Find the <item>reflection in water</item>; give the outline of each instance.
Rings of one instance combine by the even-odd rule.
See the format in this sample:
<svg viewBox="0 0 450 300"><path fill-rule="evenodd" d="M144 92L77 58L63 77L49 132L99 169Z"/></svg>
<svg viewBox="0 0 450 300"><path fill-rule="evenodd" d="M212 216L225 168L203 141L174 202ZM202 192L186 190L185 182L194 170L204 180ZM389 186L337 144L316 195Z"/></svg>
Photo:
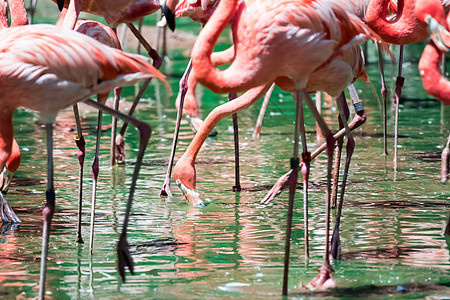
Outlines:
<svg viewBox="0 0 450 300"><path fill-rule="evenodd" d="M260 104L239 113L242 193L231 192L234 181L233 136L226 132L232 118L218 124L219 136L208 138L197 162L198 190L209 205L203 208L190 207L176 187L172 186L173 198L159 198L158 193L164 179L176 114L173 97L169 98L157 83L152 83L136 116L152 125L153 133L144 161L131 216L128 235L136 267L136 274L122 283L116 271L116 245L124 215L126 202L138 141L138 134L132 127L126 135L128 164L109 168L109 125L103 128L96 222L96 240L92 257L87 247L75 244L78 169L71 110L57 116L60 127L55 130L55 186L57 190L57 208L50 241L48 288L53 298L116 298L176 298L271 297L280 295L283 270L284 236L288 194L284 193L269 207L259 206L259 201L278 177L289 169L295 108L288 95L278 90L274 91L260 139L255 141L251 136ZM332 262L339 289L323 293L305 293L301 288L315 276L321 264L325 238L324 213L326 162L324 157L317 158L311 165L310 223L311 259L304 261L302 197L299 184L293 219L289 290L297 297L333 297L406 295L417 298L449 294L450 270L449 238L442 236L448 212L449 188L439 183L439 162L431 159L428 154L441 151L443 128L448 131L450 109L434 105L420 88L417 66L410 64L404 70L407 80L403 95L423 99L418 103L413 100L401 103L399 162L397 172L393 171L392 158L384 156L380 113L371 91L362 83L356 83L367 110L368 122L355 132L356 148L350 171L341 227L342 261ZM44 148L45 134L37 121L38 116L29 111L20 110L15 113L16 137L22 148L23 162L17 173L18 177L7 196L22 222L19 226L6 224L1 227L0 244L0 296L7 293L7 297L35 297L37 293L42 223L41 212L44 201L46 162ZM226 96L212 94L204 88L202 100L203 116L219 103L227 102ZM83 131L95 132L95 111L82 107ZM186 122L182 122L178 158L194 136ZM181 75L188 60L178 52L174 52L171 68ZM323 112L333 128L337 129L336 113L331 103L327 103ZM310 113L306 111L308 140L315 141L315 125ZM86 163L92 161L94 150L94 135L87 135ZM378 67L369 65L368 72L374 82L378 79ZM88 236L88 214L83 214L82 235ZM85 173L85 195L89 195L92 179ZM169 78L176 95L179 78ZM105 116L105 124L109 124L111 117ZM84 211L88 211L90 203L86 201ZM130 96L134 88L124 90Z"/></svg>

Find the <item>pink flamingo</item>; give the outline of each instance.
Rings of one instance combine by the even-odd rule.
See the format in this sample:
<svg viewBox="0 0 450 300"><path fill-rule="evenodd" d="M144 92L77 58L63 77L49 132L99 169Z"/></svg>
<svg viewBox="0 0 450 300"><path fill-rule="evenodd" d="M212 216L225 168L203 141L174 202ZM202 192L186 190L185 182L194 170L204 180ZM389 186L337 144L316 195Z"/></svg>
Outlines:
<svg viewBox="0 0 450 300"><path fill-rule="evenodd" d="M319 2L286 0L281 2L265 1L250 1L237 5L237 0L228 1L223 0L199 36L192 52L193 65L198 81L216 93L249 91L231 102L222 105L212 111L184 154L174 168L174 178L191 203L198 204L199 198L195 188L196 175L195 168L195 158L208 133L220 119L251 105L275 82L282 89L296 93L298 118L301 118L302 96L317 119L327 139L329 161L328 170L326 237L326 249L324 257L324 264L318 276L312 280L311 285L321 288L333 286L334 282L328 256L329 203L331 167L334 138L318 113L307 92L307 84L314 72L360 42L362 36L369 35L370 31L359 19L350 17L335 3L327 1ZM236 53L234 61L228 69L221 71L215 69L210 58L213 47L218 37L233 16L237 11L234 39ZM297 178L298 169L297 143L292 162L293 174L289 180L294 188ZM304 130L301 130L301 122L297 122L296 132L301 132L304 140ZM308 168L304 167L301 172L307 178ZM305 148L303 156L308 161L308 153ZM340 94L345 86L338 89Z"/></svg>
<svg viewBox="0 0 450 300"><path fill-rule="evenodd" d="M448 51L448 41L449 35L445 17L444 6L449 5L438 0L419 0L409 1L399 0L397 7L397 14L395 18L387 20L386 13L390 0L371 0L367 8L365 19L368 25L382 37L384 41L391 43L400 45L399 71L396 83L395 99L396 107L395 105L394 148L394 170L397 166L398 124L399 116L399 100L404 80L402 76L403 45L420 42L431 36L431 37L442 51ZM386 120L386 107L387 90L385 84L381 53L380 56L380 67L382 79L382 94L384 106L384 120ZM386 137L386 121L385 122L385 154L387 154Z"/></svg>
<svg viewBox="0 0 450 300"><path fill-rule="evenodd" d="M21 154L19 146L14 138L10 157L6 163L4 168L0 175L0 211L3 224L9 222L16 223L20 223L21 221L14 212L4 197L2 193L6 194L8 190L13 177L15 172L20 165L21 159Z"/></svg>
<svg viewBox="0 0 450 300"><path fill-rule="evenodd" d="M50 25L31 25L0 30L0 77L3 108L0 113L0 167L2 171L11 153L13 138L12 114L17 107L25 107L39 111L47 129L48 169L48 186L46 194L46 204L42 214L44 219L39 297L44 298L46 269L51 222L55 207L55 194L53 184L52 133L52 125L59 110L82 101L130 122L140 129L141 139L138 157L133 176L122 233L118 244L119 272L124 278L126 265L133 272L132 260L127 248L126 233L130 209L142 158L151 133L150 127L146 124L131 118L92 100L86 100L90 95L105 92L117 86L124 86L149 77L156 77L164 81L164 76L142 58L106 46L82 34Z"/></svg>

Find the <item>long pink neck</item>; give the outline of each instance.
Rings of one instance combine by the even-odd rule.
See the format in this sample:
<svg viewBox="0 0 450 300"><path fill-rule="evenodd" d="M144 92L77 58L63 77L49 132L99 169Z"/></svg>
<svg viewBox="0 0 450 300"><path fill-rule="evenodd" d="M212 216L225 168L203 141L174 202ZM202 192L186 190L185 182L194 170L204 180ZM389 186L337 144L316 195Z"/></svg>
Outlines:
<svg viewBox="0 0 450 300"><path fill-rule="evenodd" d="M256 83L252 81L256 76L244 76L244 74L254 74L257 72L250 72L250 70L244 68L251 68L256 69L255 64L249 64L241 65L237 64L235 60L227 70L217 70L212 63L211 57L214 46L223 30L228 25L235 14L237 7L238 0L222 0L219 4L212 16L200 33L194 46L192 53L192 61L196 76L199 82L216 93L238 92L242 92L264 83Z"/></svg>
<svg viewBox="0 0 450 300"><path fill-rule="evenodd" d="M450 82L445 79L439 71L442 55L442 53L435 45L432 41L425 47L418 65L422 80L423 86L427 93L446 104L450 104Z"/></svg>
<svg viewBox="0 0 450 300"><path fill-rule="evenodd" d="M428 36L426 25L415 16L415 4L416 0L406 0L406 6L405 4L405 0L398 0L398 6L397 17L392 20L387 20L386 13L390 0L371 0L367 9L365 18L368 25L387 42L397 44L404 44L420 42L426 39Z"/></svg>
<svg viewBox="0 0 450 300"><path fill-rule="evenodd" d="M8 0L11 16L11 26L18 26L27 25L28 23L27 14L25 6L23 0Z"/></svg>
<svg viewBox="0 0 450 300"><path fill-rule="evenodd" d="M68 6L67 10L62 9L64 10L60 13L62 13L63 19L61 27L64 28L72 30L75 28L77 20L81 10L81 0L70 0L69 6ZM60 17L57 24L60 25Z"/></svg>
<svg viewBox="0 0 450 300"><path fill-rule="evenodd" d="M7 161L10 156L12 151L13 139L12 113L0 114L0 172L2 171Z"/></svg>

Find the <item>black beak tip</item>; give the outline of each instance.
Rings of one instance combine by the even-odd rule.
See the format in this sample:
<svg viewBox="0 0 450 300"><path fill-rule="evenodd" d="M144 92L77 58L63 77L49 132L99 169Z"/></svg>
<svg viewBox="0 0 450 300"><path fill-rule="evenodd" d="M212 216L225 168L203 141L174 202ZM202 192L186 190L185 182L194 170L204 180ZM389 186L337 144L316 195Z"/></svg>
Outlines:
<svg viewBox="0 0 450 300"><path fill-rule="evenodd" d="M173 31L174 31L176 26L175 25L175 15L165 4L163 7L163 12L166 18L167 24L169 28Z"/></svg>
<svg viewBox="0 0 450 300"><path fill-rule="evenodd" d="M57 4L60 12L61 11L62 11L64 6L65 0L57 0Z"/></svg>

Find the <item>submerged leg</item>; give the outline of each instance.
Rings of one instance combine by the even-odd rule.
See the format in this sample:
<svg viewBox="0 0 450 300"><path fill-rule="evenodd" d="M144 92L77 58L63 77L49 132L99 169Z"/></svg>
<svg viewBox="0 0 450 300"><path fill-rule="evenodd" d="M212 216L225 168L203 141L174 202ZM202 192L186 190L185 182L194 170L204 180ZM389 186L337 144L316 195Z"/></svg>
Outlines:
<svg viewBox="0 0 450 300"><path fill-rule="evenodd" d="M53 130L53 124L46 124L47 138L47 149L48 163L47 180L46 204L43 210L43 229L42 244L41 259L40 272L39 295L39 299L45 299L45 294L46 272L47 266L48 248L50 232L50 228L55 208L55 197L53 177L53 150L52 152L53 144L53 140L52 136Z"/></svg>
<svg viewBox="0 0 450 300"><path fill-rule="evenodd" d="M257 120L254 130L253 134L253 138L259 138L260 136L262 125L265 113L272 94L275 86L275 84L274 82L266 94L263 101Z"/></svg>
<svg viewBox="0 0 450 300"><path fill-rule="evenodd" d="M381 92L383 103L383 124L384 132L383 130L384 136L384 155L388 155L387 146L387 95L388 91L387 91L384 73L384 66L382 54L382 47L379 43L378 47L379 63L380 67L381 81Z"/></svg>
<svg viewBox="0 0 450 300"><path fill-rule="evenodd" d="M188 89L188 80L190 73L192 69L192 60L190 60L183 76L180 82L180 95L181 93L180 100L178 106L176 124L173 141L171 153L169 160L168 168L166 174L165 180L158 196L167 196L172 197L170 189L170 182L175 153L178 139L179 130L181 123L182 113L183 111L184 99Z"/></svg>
<svg viewBox="0 0 450 300"><path fill-rule="evenodd" d="M395 117L394 138L394 169L396 172L397 168L398 145L398 141L399 111L399 103L401 95L401 88L403 87L404 81L405 80L402 76L403 53L403 45L400 45L399 65L398 74L396 82L395 97Z"/></svg>
<svg viewBox="0 0 450 300"><path fill-rule="evenodd" d="M77 155L79 163L79 180L78 203L78 215L77 228L77 232L76 243L84 243L81 232L82 215L83 181L84 164L85 154L85 146L86 144L83 136L78 108L78 104L74 104L73 108L77 129L78 134L75 138L75 141L78 147Z"/></svg>
<svg viewBox="0 0 450 300"><path fill-rule="evenodd" d="M289 183L289 202L287 220L285 247L284 271L283 282L283 286L282 295L287 297L288 289L289 262L290 256L290 245L292 226L293 211L295 194L299 168L299 159L298 155L299 143L299 135L300 129L302 125L300 124L303 120L302 116L303 112L302 108L303 104L300 91L297 91L295 97L297 98L296 105L295 131L294 142L294 149L293 156L291 159L291 168L292 172L288 179Z"/></svg>
<svg viewBox="0 0 450 300"><path fill-rule="evenodd" d="M123 280L125 280L125 267L127 266L132 274L134 274L134 270L133 261L128 249L127 236L127 230L132 204L134 194L141 165L146 147L149 141L151 134L151 127L147 124L120 112L114 110L93 100L89 99L86 103L108 113L116 116L126 122L128 122L137 127L140 133L140 140L139 149L137 157L129 194L122 231L117 247L118 259L118 270Z"/></svg>

